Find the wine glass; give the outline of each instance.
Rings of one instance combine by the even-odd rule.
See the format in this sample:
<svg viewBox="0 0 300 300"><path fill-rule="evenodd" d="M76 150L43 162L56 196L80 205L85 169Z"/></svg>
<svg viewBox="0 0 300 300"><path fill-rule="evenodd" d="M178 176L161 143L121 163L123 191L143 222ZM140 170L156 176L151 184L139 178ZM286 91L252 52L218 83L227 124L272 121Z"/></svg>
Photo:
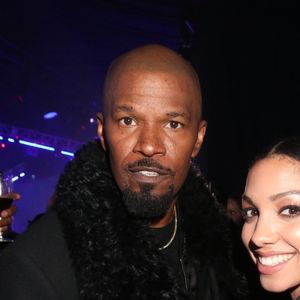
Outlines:
<svg viewBox="0 0 300 300"><path fill-rule="evenodd" d="M10 196L13 191L13 183L12 176L3 176L0 172L0 212L8 208L12 205L13 200L14 199ZM13 240L4 236L2 232L0 230L0 243L6 242L13 242Z"/></svg>

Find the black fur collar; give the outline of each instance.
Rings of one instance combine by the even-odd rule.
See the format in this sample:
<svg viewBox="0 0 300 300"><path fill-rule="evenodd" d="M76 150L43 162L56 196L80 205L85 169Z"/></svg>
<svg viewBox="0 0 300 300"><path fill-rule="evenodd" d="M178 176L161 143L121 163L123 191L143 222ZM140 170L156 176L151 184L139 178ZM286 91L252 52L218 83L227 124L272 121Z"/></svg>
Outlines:
<svg viewBox="0 0 300 300"><path fill-rule="evenodd" d="M146 223L128 215L120 198L120 194L110 172L106 157L98 141L85 145L76 155L73 161L68 164L58 183L56 194L58 200L55 207L63 226L74 267L81 299L182 299L172 272L165 263L165 259L159 251ZM180 195L180 207L184 221L182 225L186 236L187 259L196 266L196 271L200 272L207 265L214 267L222 285L235 294L239 291L232 286L238 283L230 259L231 250L228 236L226 220L219 212L219 206L211 196L201 173L196 169L192 168Z"/></svg>

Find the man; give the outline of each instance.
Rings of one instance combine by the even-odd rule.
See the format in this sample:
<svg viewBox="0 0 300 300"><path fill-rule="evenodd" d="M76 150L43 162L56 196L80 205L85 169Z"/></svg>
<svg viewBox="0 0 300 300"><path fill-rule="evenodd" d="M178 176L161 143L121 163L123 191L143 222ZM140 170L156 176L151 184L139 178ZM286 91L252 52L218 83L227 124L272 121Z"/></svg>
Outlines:
<svg viewBox="0 0 300 300"><path fill-rule="evenodd" d="M191 163L200 150L206 130L206 122L201 119L201 92L197 75L189 63L169 49L159 45L149 45L132 50L116 59L109 68L105 81L103 98L104 112L98 115L99 123L98 130L99 140L83 147L65 170L59 181L56 191L56 203L53 210L35 224L9 248L5 249L0 261L0 296L4 299L226 299L237 299L242 291L238 288L239 278L231 263L226 218L218 212L218 207L201 174Z"/></svg>
<svg viewBox="0 0 300 300"><path fill-rule="evenodd" d="M241 228L243 221L243 217L241 212L241 208L240 199L238 196L229 196L227 199L227 214L228 216L235 225L239 228Z"/></svg>

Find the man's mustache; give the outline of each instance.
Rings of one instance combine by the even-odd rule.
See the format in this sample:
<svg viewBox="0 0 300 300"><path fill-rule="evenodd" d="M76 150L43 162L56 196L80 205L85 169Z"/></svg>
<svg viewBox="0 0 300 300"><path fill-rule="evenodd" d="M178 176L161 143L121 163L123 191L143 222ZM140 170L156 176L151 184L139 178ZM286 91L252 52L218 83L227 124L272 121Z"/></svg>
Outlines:
<svg viewBox="0 0 300 300"><path fill-rule="evenodd" d="M127 167L128 169L136 167L151 167L156 168L165 172L166 172L171 175L174 175L174 171L171 169L167 167L165 167L155 160L148 158L143 158L143 159L130 163L127 164Z"/></svg>

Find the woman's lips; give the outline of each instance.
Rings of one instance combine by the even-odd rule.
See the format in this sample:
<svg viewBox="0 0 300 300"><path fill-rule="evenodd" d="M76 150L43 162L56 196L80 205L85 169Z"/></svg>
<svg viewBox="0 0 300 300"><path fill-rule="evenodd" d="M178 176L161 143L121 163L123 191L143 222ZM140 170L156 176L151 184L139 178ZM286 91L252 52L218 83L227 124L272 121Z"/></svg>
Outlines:
<svg viewBox="0 0 300 300"><path fill-rule="evenodd" d="M270 275L275 273L283 269L289 261L295 254L290 253L270 254L265 254L267 253L261 254L257 254L256 252L257 266L260 273L266 275Z"/></svg>

